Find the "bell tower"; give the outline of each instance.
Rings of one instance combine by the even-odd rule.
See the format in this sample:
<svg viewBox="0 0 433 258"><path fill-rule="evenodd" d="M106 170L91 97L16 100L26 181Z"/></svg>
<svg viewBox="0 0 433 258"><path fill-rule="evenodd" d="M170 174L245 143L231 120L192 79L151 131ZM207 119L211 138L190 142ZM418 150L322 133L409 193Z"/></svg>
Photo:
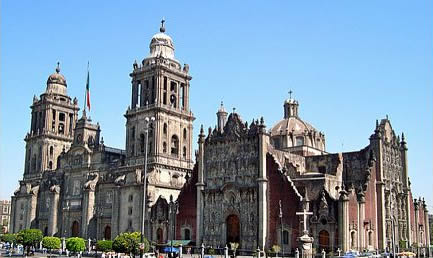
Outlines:
<svg viewBox="0 0 433 258"><path fill-rule="evenodd" d="M69 149L73 139L73 132L79 108L77 98L72 99L67 95L67 86L65 77L60 72L60 67L58 62L56 71L48 77L46 91L38 98L34 95L32 107L30 131L25 138L26 145L25 164L24 179L32 179L40 176L43 171L56 169L57 165L57 159L63 149Z"/></svg>
<svg viewBox="0 0 433 258"><path fill-rule="evenodd" d="M187 64L181 65L179 61L175 59L173 39L165 33L164 19L161 23L160 32L153 36L150 43L150 54L139 64L134 61L133 70L130 74L132 79L131 96L131 104L126 113L126 149L127 155L126 162L131 166L135 165L142 166L145 158L145 144L147 143L148 159L148 173L155 170L167 172L167 176L161 174L158 178L171 178L169 182L156 182L155 185L168 183L172 188L180 189L184 182L182 178L193 169L192 150L192 138L194 117L189 106L189 93L191 76L189 74L189 68ZM148 139L146 143L146 127L148 134ZM173 184L173 175L177 178ZM155 117L154 121L147 118Z"/></svg>

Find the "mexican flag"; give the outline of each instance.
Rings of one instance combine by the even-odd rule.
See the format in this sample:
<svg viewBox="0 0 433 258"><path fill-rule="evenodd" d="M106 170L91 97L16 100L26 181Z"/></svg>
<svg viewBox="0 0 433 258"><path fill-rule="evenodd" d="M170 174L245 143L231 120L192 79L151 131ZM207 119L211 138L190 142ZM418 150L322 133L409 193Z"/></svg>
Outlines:
<svg viewBox="0 0 433 258"><path fill-rule="evenodd" d="M86 104L88 108L89 112L91 107L90 99L90 95L89 80L89 68L88 70L87 78L86 87Z"/></svg>

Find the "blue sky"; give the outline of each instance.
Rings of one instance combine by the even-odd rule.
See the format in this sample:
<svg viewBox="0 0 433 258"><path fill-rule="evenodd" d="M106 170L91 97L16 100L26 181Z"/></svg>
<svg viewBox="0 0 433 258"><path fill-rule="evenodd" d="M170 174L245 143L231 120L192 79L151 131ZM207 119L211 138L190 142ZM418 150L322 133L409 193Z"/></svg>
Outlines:
<svg viewBox="0 0 433 258"><path fill-rule="evenodd" d="M394 1L187 1L103 1L2 1L1 11L0 110L0 199L9 198L22 178L24 163L24 137L30 126L30 107L34 94L38 96L45 90L47 77L54 72L57 60L67 80L69 95L78 98L82 107L85 85L87 64L90 60L90 80L92 107L91 118L101 124L105 143L114 147L124 148L125 122L124 114L130 101L130 73L135 59L140 61L148 55L150 39L158 31L160 19L165 16L167 33L174 39L177 60L190 65L191 80L191 107L196 117L194 135L196 141L200 124L213 127L216 121L215 113L222 99L229 111L234 107L246 121L263 116L269 128L283 117L282 104L291 88L300 104L300 116L326 134L328 152L354 151L365 147L375 126L375 121L388 115L397 134L405 133L409 149L409 170L414 196L424 195L431 205L433 201L432 145L433 119L432 89L433 1Z"/></svg>

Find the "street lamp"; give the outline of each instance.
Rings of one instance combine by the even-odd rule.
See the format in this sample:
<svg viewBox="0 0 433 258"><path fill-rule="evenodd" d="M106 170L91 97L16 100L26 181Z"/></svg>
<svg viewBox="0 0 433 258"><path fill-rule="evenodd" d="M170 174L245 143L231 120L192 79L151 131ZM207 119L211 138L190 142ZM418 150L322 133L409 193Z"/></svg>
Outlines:
<svg viewBox="0 0 433 258"><path fill-rule="evenodd" d="M283 217L282 211L282 207L281 200L279 200L279 215L281 231L280 233L281 243L281 251L283 257L284 255L284 249L283 230L282 215Z"/></svg>
<svg viewBox="0 0 433 258"><path fill-rule="evenodd" d="M144 238L145 219L146 205L146 197L147 193L146 188L146 184L147 162L148 153L147 149L148 143L148 138L149 122L152 121L152 123L155 119L155 117L146 117L145 120L146 122L144 130L146 139L145 144L145 153L144 166L143 181L143 193L142 214L141 235L141 243L143 246ZM140 258L144 258L144 249L140 247Z"/></svg>

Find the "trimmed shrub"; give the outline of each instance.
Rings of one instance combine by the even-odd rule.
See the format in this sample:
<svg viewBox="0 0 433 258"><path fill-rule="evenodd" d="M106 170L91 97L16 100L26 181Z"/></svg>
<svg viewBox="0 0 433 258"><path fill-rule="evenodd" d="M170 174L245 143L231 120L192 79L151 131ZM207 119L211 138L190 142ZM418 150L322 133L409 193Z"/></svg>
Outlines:
<svg viewBox="0 0 433 258"><path fill-rule="evenodd" d="M20 231L17 235L17 242L23 245L24 248L27 249L27 254L31 253L30 252L30 247L35 247L42 241L43 235L41 230L37 229L25 229Z"/></svg>
<svg viewBox="0 0 433 258"><path fill-rule="evenodd" d="M75 237L71 237L66 240L66 247L69 251L77 253L85 250L85 241L83 238Z"/></svg>
<svg viewBox="0 0 433 258"><path fill-rule="evenodd" d="M114 251L121 253L133 254L136 255L140 253L140 234L139 232L135 232L131 233L126 232L119 235L114 239L112 247ZM143 248L143 252L148 252L149 248L149 244L148 239L144 238Z"/></svg>
<svg viewBox="0 0 433 258"><path fill-rule="evenodd" d="M42 246L47 249L50 250L56 249L60 249L61 247L61 242L60 238L56 237L47 237L49 236L42 238Z"/></svg>
<svg viewBox="0 0 433 258"><path fill-rule="evenodd" d="M113 241L109 240L98 240L96 246L97 251L107 252L112 250Z"/></svg>

